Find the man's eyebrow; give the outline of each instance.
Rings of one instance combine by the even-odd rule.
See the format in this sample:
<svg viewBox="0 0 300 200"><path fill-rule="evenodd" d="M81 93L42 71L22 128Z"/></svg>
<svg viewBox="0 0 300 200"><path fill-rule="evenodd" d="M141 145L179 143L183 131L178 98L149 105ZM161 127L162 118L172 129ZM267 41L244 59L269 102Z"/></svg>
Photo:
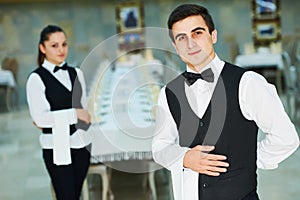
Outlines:
<svg viewBox="0 0 300 200"><path fill-rule="evenodd" d="M192 28L191 33L195 32L199 30L201 30L205 31L205 28L201 27L197 27L193 29ZM185 36L187 34L183 33L180 33L175 36L175 41L178 37L182 36Z"/></svg>
<svg viewBox="0 0 300 200"><path fill-rule="evenodd" d="M201 27L196 27L195 29L191 30L191 33L196 31L201 30L205 31L205 28Z"/></svg>

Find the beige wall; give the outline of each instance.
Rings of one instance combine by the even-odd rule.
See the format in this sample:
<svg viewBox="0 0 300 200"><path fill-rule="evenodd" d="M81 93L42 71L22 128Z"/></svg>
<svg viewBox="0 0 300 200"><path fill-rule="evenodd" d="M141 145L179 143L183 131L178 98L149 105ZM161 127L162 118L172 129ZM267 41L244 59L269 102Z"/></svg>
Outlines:
<svg viewBox="0 0 300 200"><path fill-rule="evenodd" d="M70 0L13 0L0 0L0 58L1 60L6 56L16 57L19 62L19 89L20 103L26 105L25 92L25 85L28 74L36 67L37 44L40 30L47 24L52 23L61 25L67 32L71 49L69 54L68 61L71 64L79 65L93 48L100 43L116 34L115 6L119 3L128 1L107 0L103 1L91 0L87 1L83 0L74 1ZM170 12L176 5L184 2L201 3L208 8L213 16L218 32L218 42L215 47L218 54L224 60L230 61L230 51L228 41L233 38L237 41L238 47L242 47L244 43L252 41L251 22L251 0L220 0L200 1L158 0L154 1L146 0L137 2L143 2L144 8L145 26L166 28L166 24L167 18ZM281 0L282 31L282 35L286 35L293 34L296 28L300 27L297 21L298 17L298 10L300 6L300 1L288 0ZM146 42L152 42L153 38L149 38Z"/></svg>

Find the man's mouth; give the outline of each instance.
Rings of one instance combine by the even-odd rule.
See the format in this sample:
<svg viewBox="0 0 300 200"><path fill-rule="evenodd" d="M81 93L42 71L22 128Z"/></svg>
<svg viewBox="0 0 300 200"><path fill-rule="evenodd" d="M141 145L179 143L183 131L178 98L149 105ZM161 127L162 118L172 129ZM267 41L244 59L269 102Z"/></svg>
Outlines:
<svg viewBox="0 0 300 200"><path fill-rule="evenodd" d="M189 51L188 55L192 56L197 54L201 52L201 50L196 50L198 51L190 52Z"/></svg>

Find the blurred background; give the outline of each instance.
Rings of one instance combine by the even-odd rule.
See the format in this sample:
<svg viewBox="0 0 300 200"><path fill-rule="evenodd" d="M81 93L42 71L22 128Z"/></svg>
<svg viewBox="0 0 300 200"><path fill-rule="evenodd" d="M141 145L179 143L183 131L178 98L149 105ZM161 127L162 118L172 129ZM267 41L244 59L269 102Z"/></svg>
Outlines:
<svg viewBox="0 0 300 200"><path fill-rule="evenodd" d="M133 1L117 0L0 0L0 149L0 200L30 199L52 199L49 179L41 158L41 151L38 141L39 131L32 124L27 108L25 87L28 76L37 66L37 58L39 33L47 24L57 24L66 31L70 48L67 62L72 66L82 67L87 80L88 95L96 94L100 98L104 97L103 88L111 84L108 79L114 76L114 72L104 71L108 68L116 70L115 74L129 72L119 71L115 69L131 69L138 65L152 65L151 70L138 72L156 84L147 89L146 95L150 96L148 105L156 104L158 88L185 67L176 55L167 34L167 20L170 13L177 5L184 3L195 3L204 5L210 11L218 31L218 41L215 46L215 50L221 59L258 72L265 76L269 82L275 85L285 108L299 131L300 119L299 112L300 100L300 25L298 21L300 1L292 0L209 0L195 1L185 0L137 0ZM155 173L137 173L123 172L114 167L105 167L96 172L100 176L90 173L87 180L86 195L81 198L98 199L110 198L119 199L172 199L168 172L162 169L151 171ZM298 149L294 154L280 165L278 169L269 171L258 171L259 179L259 193L262 200L295 200L300 198L300 171L298 166L300 162L300 153ZM95 113L94 120L98 123L106 119L97 111L102 110L103 101L91 99L89 107ZM109 175L109 188L113 191L103 196L103 173ZM137 154L133 161L146 159L151 163L151 154ZM103 162L116 162L116 155L113 160L105 160L103 156L95 164L103 166ZM149 117L145 120L146 126L154 122L155 118ZM118 156L129 156L118 152ZM129 22L129 16L133 17L133 21ZM149 106L146 112L151 112Z"/></svg>

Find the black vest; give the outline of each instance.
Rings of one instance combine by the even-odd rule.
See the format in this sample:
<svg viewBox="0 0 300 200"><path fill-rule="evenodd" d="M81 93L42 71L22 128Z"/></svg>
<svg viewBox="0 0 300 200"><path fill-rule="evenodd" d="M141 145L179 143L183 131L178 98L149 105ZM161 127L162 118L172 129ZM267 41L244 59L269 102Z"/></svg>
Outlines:
<svg viewBox="0 0 300 200"><path fill-rule="evenodd" d="M72 67L68 67L67 70L71 79L72 87L71 92L51 74L48 70L43 67L40 67L32 72L38 74L43 82L45 86L45 95L48 102L49 102L51 111L55 111L64 109L77 108L82 108L81 101L82 92L82 88L79 80L78 79L76 70ZM82 129L86 130L89 126L83 122L79 120L77 124L70 125L70 136L78 129ZM52 133L52 128L43 128L43 133Z"/></svg>
<svg viewBox="0 0 300 200"><path fill-rule="evenodd" d="M226 62L219 78L208 107L203 117L199 118L192 110L185 94L184 77L180 75L169 83L166 88L166 96L170 111L176 123L179 134L179 140L180 146L192 148L197 145L214 145L216 149L210 153L226 155L230 166L227 172L222 174L218 177L210 176L199 174L199 199L204 200L238 200L242 198L252 191L256 189L257 184L256 175L256 162L257 136L258 128L256 124L252 121L247 120L243 115L240 109L238 94L240 80L245 70Z"/></svg>

